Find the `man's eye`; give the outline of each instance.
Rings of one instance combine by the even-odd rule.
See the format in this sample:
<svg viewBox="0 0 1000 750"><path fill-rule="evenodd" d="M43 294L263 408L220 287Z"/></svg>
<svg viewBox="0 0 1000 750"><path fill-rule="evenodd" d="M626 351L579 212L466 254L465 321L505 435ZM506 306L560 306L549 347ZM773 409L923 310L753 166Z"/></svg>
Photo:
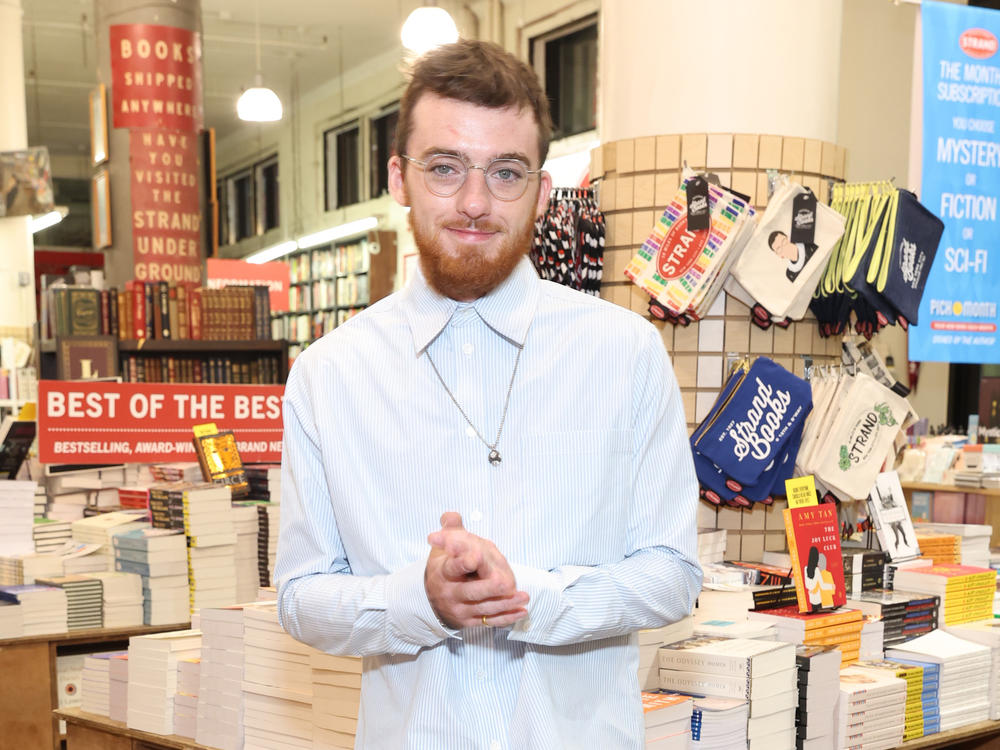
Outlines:
<svg viewBox="0 0 1000 750"><path fill-rule="evenodd" d="M492 171L492 178L505 182L515 182L523 178L523 172L514 167L500 167Z"/></svg>
<svg viewBox="0 0 1000 750"><path fill-rule="evenodd" d="M438 176L451 176L458 173L457 169L452 165L439 163L431 165L431 171Z"/></svg>

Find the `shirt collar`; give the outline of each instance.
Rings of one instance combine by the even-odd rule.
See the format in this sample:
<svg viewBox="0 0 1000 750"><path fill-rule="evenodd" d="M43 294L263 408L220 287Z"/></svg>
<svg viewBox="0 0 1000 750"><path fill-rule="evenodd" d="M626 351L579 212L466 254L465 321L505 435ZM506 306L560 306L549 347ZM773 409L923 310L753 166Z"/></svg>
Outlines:
<svg viewBox="0 0 1000 750"><path fill-rule="evenodd" d="M464 304L439 294L429 286L418 267L413 279L403 291L403 308L413 337L415 350L418 355L432 342L446 325L459 307L471 306L488 326L496 332L519 346L523 345L539 299L539 278L527 256L521 258L512 272L499 286L486 295L470 303Z"/></svg>

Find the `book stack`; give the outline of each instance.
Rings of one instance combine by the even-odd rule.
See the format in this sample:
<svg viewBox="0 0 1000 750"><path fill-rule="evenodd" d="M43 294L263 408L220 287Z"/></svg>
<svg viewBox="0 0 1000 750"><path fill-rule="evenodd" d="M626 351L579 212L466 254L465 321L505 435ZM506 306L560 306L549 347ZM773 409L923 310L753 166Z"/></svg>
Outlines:
<svg viewBox="0 0 1000 750"><path fill-rule="evenodd" d="M257 503L250 501L233 502L233 521L236 534L236 548L234 558L236 570L236 602L247 602L255 600L259 584L258 561L258 518Z"/></svg>
<svg viewBox="0 0 1000 750"><path fill-rule="evenodd" d="M846 593L849 597L858 593L884 587L884 570L887 557L886 552L869 550L861 551L846 548L842 550Z"/></svg>
<svg viewBox="0 0 1000 750"><path fill-rule="evenodd" d="M273 578L272 576L275 564L280 524L280 505L271 503L258 505L258 570L261 587L268 587L272 585Z"/></svg>
<svg viewBox="0 0 1000 750"><path fill-rule="evenodd" d="M641 696L644 714L645 726L645 750L688 750L691 742L691 720L693 712L692 697L673 693L661 693L643 692Z"/></svg>
<svg viewBox="0 0 1000 750"><path fill-rule="evenodd" d="M154 480L159 483L194 482L199 482L203 480L200 464L196 461L193 462L178 462L151 464L149 468Z"/></svg>
<svg viewBox="0 0 1000 750"><path fill-rule="evenodd" d="M749 704L744 700L729 698L707 697L694 697L691 721L691 747L697 750L731 750L735 748L746 748L748 744L747 731L749 716Z"/></svg>
<svg viewBox="0 0 1000 750"><path fill-rule="evenodd" d="M276 603L270 602L244 610L244 632L245 648L243 688L244 698L244 729L245 747L272 747L313 749L312 703L313 689L311 662L312 648L294 639L283 630L278 621Z"/></svg>
<svg viewBox="0 0 1000 750"><path fill-rule="evenodd" d="M226 750L241 750L244 741L242 684L244 656L247 645L244 638L244 609L255 605L249 604L220 608L205 608L200 611L200 627L203 634L201 672L198 703L197 743Z"/></svg>
<svg viewBox="0 0 1000 750"><path fill-rule="evenodd" d="M660 628L640 630L638 634L639 656L639 665L638 674L640 689L648 691L656 691L659 687L659 677L658 650L664 644L677 642L692 637L694 633L694 617L688 616L676 622Z"/></svg>
<svg viewBox="0 0 1000 750"><path fill-rule="evenodd" d="M735 698L749 702L749 718L746 731L750 749L794 745L797 675L794 646L787 643L736 638L700 638L696 637L659 648L660 689L713 697Z"/></svg>
<svg viewBox="0 0 1000 750"><path fill-rule="evenodd" d="M882 647L888 648L936 628L939 597L933 595L878 589L852 596L846 605L862 612L869 617L879 618L884 626Z"/></svg>
<svg viewBox="0 0 1000 750"><path fill-rule="evenodd" d="M109 570L109 557L103 544L88 542L70 541L57 551L62 563L62 570L65 575L78 574L87 574Z"/></svg>
<svg viewBox="0 0 1000 750"><path fill-rule="evenodd" d="M128 659L127 722L128 728L167 735L174 733L174 698L177 691L177 665L180 660L200 657L201 633L195 629L134 636L129 639Z"/></svg>
<svg viewBox="0 0 1000 750"><path fill-rule="evenodd" d="M940 675L940 665L928 662L921 662L910 659L896 658L886 660L902 665L922 669L922 685L921 700L923 719L923 728L924 736L938 733L940 729L939 697Z"/></svg>
<svg viewBox="0 0 1000 750"><path fill-rule="evenodd" d="M989 567L990 551L990 540L992 532L992 527L984 524L971 524L923 522L919 524L918 531L930 531L958 536L960 540L960 564L978 567Z"/></svg>
<svg viewBox="0 0 1000 750"><path fill-rule="evenodd" d="M0 556L0 585L17 585L34 582L37 577L57 576L62 575L64 571L62 558L57 554L51 553L35 554Z"/></svg>
<svg viewBox="0 0 1000 750"><path fill-rule="evenodd" d="M249 497L253 499L280 503L281 487L281 465L276 463L269 464L246 464L244 468L249 486Z"/></svg>
<svg viewBox="0 0 1000 750"><path fill-rule="evenodd" d="M955 564L937 564L925 567L897 569L894 579L894 589L898 589L940 596L937 623L939 627L990 618L993 614L993 602L997 578L995 570Z"/></svg>
<svg viewBox="0 0 1000 750"><path fill-rule="evenodd" d="M885 623L881 619L868 615L864 615L862 629L860 635L859 660L880 660L884 653L884 641Z"/></svg>
<svg viewBox="0 0 1000 750"><path fill-rule="evenodd" d="M38 584L62 588L66 592L67 608L67 626L69 630L93 629L102 627L103 618L102 605L102 584L100 580L89 576L75 575L36 579Z"/></svg>
<svg viewBox="0 0 1000 750"><path fill-rule="evenodd" d="M841 670L837 718L837 748L859 748L863 750L874 750L878 748L893 748L902 743L907 682L888 672L860 669L854 665Z"/></svg>
<svg viewBox="0 0 1000 750"><path fill-rule="evenodd" d="M331 655L312 649L309 654L312 673L312 720L316 747L329 748L354 748L360 703L362 672L362 661L361 657Z"/></svg>
<svg viewBox="0 0 1000 750"><path fill-rule="evenodd" d="M119 571L107 571L89 574L89 577L99 580L102 585L103 628L124 628L143 624L143 591L142 578L139 574Z"/></svg>
<svg viewBox="0 0 1000 750"><path fill-rule="evenodd" d="M796 594L794 586L706 584L698 596L696 612L697 617L702 620L719 619L737 619L750 610L766 610L796 605Z"/></svg>
<svg viewBox="0 0 1000 750"><path fill-rule="evenodd" d="M739 619L719 619L703 620L696 616L692 635L702 637L745 638L759 640L777 640L775 627L769 623L748 620L744 617Z"/></svg>
<svg viewBox="0 0 1000 750"><path fill-rule="evenodd" d="M128 651L117 654L109 660L109 718L123 723L127 722L128 674Z"/></svg>
<svg viewBox="0 0 1000 750"><path fill-rule="evenodd" d="M190 603L192 611L207 607L222 607L237 603L236 579L237 571L235 560L236 538L230 489L219 485L205 484L183 490L184 529L188 539L188 552L190 591Z"/></svg>
<svg viewBox="0 0 1000 750"><path fill-rule="evenodd" d="M698 551L699 563L705 563L722 562L725 558L727 539L727 533L725 529L709 529L699 528L697 533L698 537Z"/></svg>
<svg viewBox="0 0 1000 750"><path fill-rule="evenodd" d="M66 592L61 588L34 584L0 586L0 600L19 603L23 622L22 634L26 636L32 635L64 633L68 632Z"/></svg>
<svg viewBox="0 0 1000 750"><path fill-rule="evenodd" d="M924 736L923 704L922 700L923 688L923 668L915 665L908 665L893 661L879 659L859 661L855 666L864 670L872 670L889 674L904 680L906 684L906 696L904 712L903 742Z"/></svg>
<svg viewBox="0 0 1000 750"><path fill-rule="evenodd" d="M748 613L749 620L773 624L776 629L776 639L787 643L811 645L834 645L840 647L842 658L842 666L846 666L858 658L860 647L860 634L864 624L862 613L858 610L843 608L828 612L820 612L808 614L798 612L796 606L787 608Z"/></svg>
<svg viewBox="0 0 1000 750"><path fill-rule="evenodd" d="M97 653L85 654L80 687L81 701L80 706L82 710L104 716L110 716L111 701L110 690L110 663L114 657L128 652L118 651L110 651Z"/></svg>
<svg viewBox="0 0 1000 750"><path fill-rule="evenodd" d="M89 495L87 491L77 491L73 492L67 492L57 495L48 495L44 511L45 517L57 520L73 522L84 518L89 500Z"/></svg>
<svg viewBox="0 0 1000 750"><path fill-rule="evenodd" d="M21 637L24 633L23 611L19 603L6 600L0 598L0 639L13 638Z"/></svg>
<svg viewBox="0 0 1000 750"><path fill-rule="evenodd" d="M122 486L118 488L119 506L123 509L149 509L150 488L148 486L130 485L128 486Z"/></svg>
<svg viewBox="0 0 1000 750"><path fill-rule="evenodd" d="M917 541L924 559L929 560L935 564L960 564L962 551L961 536L928 530L921 526L917 527L915 533Z"/></svg>
<svg viewBox="0 0 1000 750"><path fill-rule="evenodd" d="M36 487L34 495L33 513L35 518L41 518L45 517L46 508L48 499L43 485L40 482Z"/></svg>
<svg viewBox="0 0 1000 750"><path fill-rule="evenodd" d="M189 615L189 594L185 538L180 531L150 528L134 530L112 536L112 543L115 553L115 570L141 575L143 603L143 623L149 625L162 625L188 621Z"/></svg>
<svg viewBox="0 0 1000 750"><path fill-rule="evenodd" d="M993 618L987 620L983 620L946 627L946 631L964 640L986 646L990 649L991 661L989 697L990 707L989 719L994 720L1000 719L1000 620Z"/></svg>
<svg viewBox="0 0 1000 750"><path fill-rule="evenodd" d="M111 537L115 534L136 529L146 528L150 525L146 518L146 512L137 510L128 510L105 513L75 521L72 525L72 535L74 541L87 544L97 544L102 546L97 553L102 556L104 565L103 570L114 570L114 551L112 545Z"/></svg>
<svg viewBox="0 0 1000 750"><path fill-rule="evenodd" d="M836 703L839 693L839 674L841 658L836 646L796 646L798 702L796 709L796 746L802 750L835 750L835 715L831 709Z"/></svg>
<svg viewBox="0 0 1000 750"><path fill-rule="evenodd" d="M194 739L197 733L198 697L200 678L200 659L195 657L178 660L177 665L177 691L174 697L174 708L173 733L179 736Z"/></svg>
<svg viewBox="0 0 1000 750"><path fill-rule="evenodd" d="M50 472L45 478L45 486L50 508L58 513L64 510L67 514L82 513L77 518L86 515L87 508L108 509L116 509L118 505L118 496L117 487L124 482L124 468L120 466L83 469L76 468L69 470L64 466L50 466Z"/></svg>
<svg viewBox="0 0 1000 750"><path fill-rule="evenodd" d="M989 717L990 703L989 691L991 666L990 657L990 647L966 641L939 629L886 651L886 658L923 666L927 664L940 664L938 691L938 715L942 732L967 724L985 720Z"/></svg>
<svg viewBox="0 0 1000 750"><path fill-rule="evenodd" d="M29 554L35 551L33 532L35 482L27 481L4 480L0 485L0 549L7 555Z"/></svg>
<svg viewBox="0 0 1000 750"><path fill-rule="evenodd" d="M42 554L55 552L67 542L71 540L71 522L53 519L34 517L33 534L34 552Z"/></svg>

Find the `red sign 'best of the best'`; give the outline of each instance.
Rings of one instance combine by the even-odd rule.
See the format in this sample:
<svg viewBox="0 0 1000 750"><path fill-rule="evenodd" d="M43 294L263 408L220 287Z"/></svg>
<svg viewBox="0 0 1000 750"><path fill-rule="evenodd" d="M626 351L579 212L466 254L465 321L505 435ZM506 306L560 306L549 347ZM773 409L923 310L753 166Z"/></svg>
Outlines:
<svg viewBox="0 0 1000 750"><path fill-rule="evenodd" d="M197 461L192 439L194 425L212 422L221 430L232 429L243 462L275 462L281 459L283 385L166 384L63 381L42 380L39 384L38 420L39 434L39 460L44 463L98 464Z"/></svg>
<svg viewBox="0 0 1000 750"><path fill-rule="evenodd" d="M200 36L191 30L151 24L119 24L110 26L111 77L113 124L114 128L156 128L198 133L203 126Z"/></svg>

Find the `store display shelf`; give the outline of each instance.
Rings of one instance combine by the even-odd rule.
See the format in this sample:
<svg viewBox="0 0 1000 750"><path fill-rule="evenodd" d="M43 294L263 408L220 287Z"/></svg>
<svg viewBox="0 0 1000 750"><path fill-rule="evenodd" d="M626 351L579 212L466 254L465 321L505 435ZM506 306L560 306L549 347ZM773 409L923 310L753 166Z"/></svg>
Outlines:
<svg viewBox="0 0 1000 750"><path fill-rule="evenodd" d="M119 351L123 352L166 353L189 352L240 352L277 353L282 351L286 342L279 340L226 340L220 341L189 339L142 339L138 340L119 340Z"/></svg>
<svg viewBox="0 0 1000 750"><path fill-rule="evenodd" d="M980 488L962 487L954 485L947 485L913 482L901 482L903 490L911 490L933 492L954 492L981 495L989 497L1000 497L1000 489L996 488Z"/></svg>
<svg viewBox="0 0 1000 750"><path fill-rule="evenodd" d="M950 748L952 750L983 750L1000 746L1000 721L984 721L905 742L898 747L902 750L925 750Z"/></svg>

